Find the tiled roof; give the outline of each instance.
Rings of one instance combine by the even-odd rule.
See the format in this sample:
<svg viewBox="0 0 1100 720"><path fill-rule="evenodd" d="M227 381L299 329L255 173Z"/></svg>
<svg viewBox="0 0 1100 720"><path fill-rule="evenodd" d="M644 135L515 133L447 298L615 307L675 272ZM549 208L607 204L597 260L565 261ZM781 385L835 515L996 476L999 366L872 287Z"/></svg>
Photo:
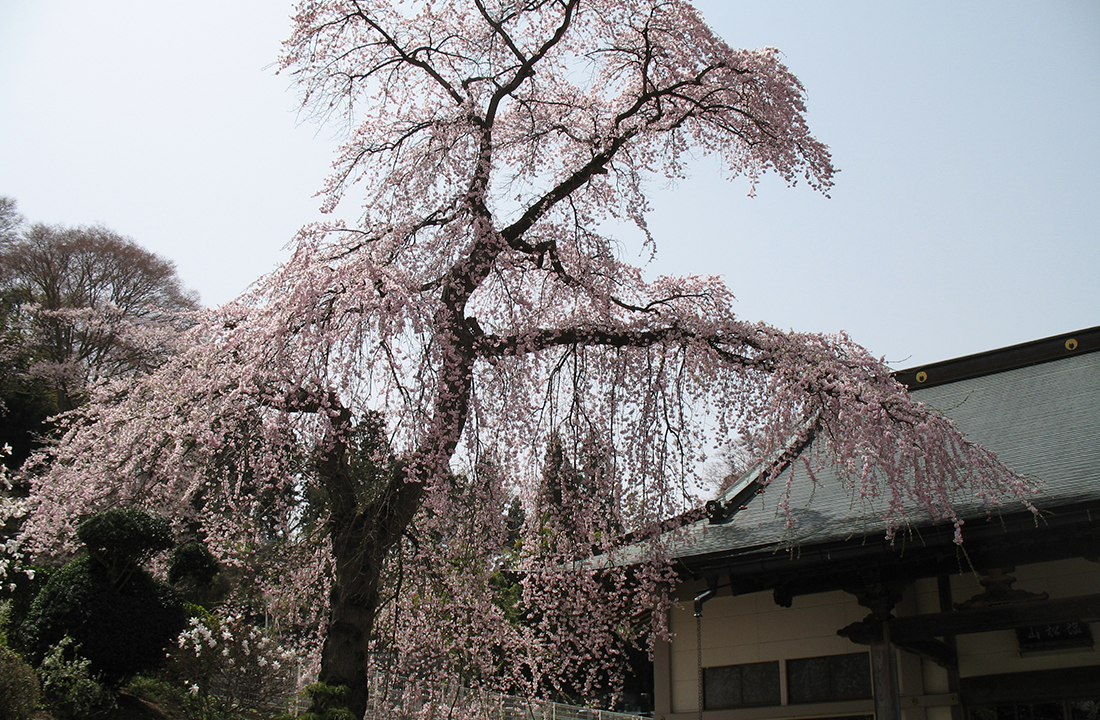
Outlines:
<svg viewBox="0 0 1100 720"><path fill-rule="evenodd" d="M1100 352L1087 352L1074 356L914 390L912 396L951 417L967 437L996 453L1007 466L1033 480L1042 489L1033 502L1042 510L1100 499ZM790 545L803 547L863 537L879 539L885 536L882 506L852 497L828 469L817 474L822 483L814 486L801 462L796 462L725 524L710 524L704 519L689 527L675 554L690 564L691 558L719 554L747 554ZM956 506L963 518L987 518L988 510L972 498L958 497ZM791 471L795 473L790 502L790 519L780 507ZM1004 514L1022 511L1018 502L1000 508ZM930 520L916 519L913 528L932 524Z"/></svg>

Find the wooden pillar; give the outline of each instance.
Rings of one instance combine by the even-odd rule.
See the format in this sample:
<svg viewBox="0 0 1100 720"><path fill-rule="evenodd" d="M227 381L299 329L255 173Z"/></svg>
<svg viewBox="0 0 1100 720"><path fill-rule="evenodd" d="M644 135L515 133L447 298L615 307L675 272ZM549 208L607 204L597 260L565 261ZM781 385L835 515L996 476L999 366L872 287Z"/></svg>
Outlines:
<svg viewBox="0 0 1100 720"><path fill-rule="evenodd" d="M890 638L890 622L893 618L892 612L896 604L901 601L906 583L895 579L885 579L873 571L866 574L862 582L846 591L856 596L857 602L872 611L861 623L866 632L870 647L872 682L876 720L902 720L896 649Z"/></svg>
<svg viewBox="0 0 1100 720"><path fill-rule="evenodd" d="M872 678L876 720L901 720L901 712L896 649L890 639L890 621L880 621L880 631L873 636L870 643Z"/></svg>
<svg viewBox="0 0 1100 720"><path fill-rule="evenodd" d="M957 643L955 635L946 635L943 640L955 657L955 663L946 668L948 680L948 691L957 695L960 691L960 679L957 658ZM950 612L953 608L953 601L950 575L939 575L937 579L937 586L940 612ZM952 720L963 720L964 715L961 703L955 703L950 708Z"/></svg>

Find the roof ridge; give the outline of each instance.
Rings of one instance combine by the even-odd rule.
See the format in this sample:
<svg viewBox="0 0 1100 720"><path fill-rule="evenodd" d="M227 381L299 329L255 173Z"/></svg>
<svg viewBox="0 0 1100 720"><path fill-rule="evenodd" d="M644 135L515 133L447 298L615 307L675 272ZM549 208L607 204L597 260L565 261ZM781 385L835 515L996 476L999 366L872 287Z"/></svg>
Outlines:
<svg viewBox="0 0 1100 720"><path fill-rule="evenodd" d="M893 376L911 390L919 389L1007 371L1061 359L1071 356L1100 351L1100 326L1089 328L974 354L896 371Z"/></svg>

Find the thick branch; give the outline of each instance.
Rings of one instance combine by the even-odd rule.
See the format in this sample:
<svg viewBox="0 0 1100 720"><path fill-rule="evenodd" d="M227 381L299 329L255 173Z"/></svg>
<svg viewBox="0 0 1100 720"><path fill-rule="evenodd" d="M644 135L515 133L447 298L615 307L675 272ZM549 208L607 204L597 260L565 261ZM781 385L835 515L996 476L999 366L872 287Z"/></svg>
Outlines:
<svg viewBox="0 0 1100 720"><path fill-rule="evenodd" d="M621 148L637 133L633 130L628 130L624 134L614 137L606 148L592 157L585 165L578 169L532 204L522 216L501 232L503 237L511 248L527 253L536 252L536 247L521 240L523 234L528 230L551 209L589 181L593 176L604 172L607 165Z"/></svg>
<svg viewBox="0 0 1100 720"><path fill-rule="evenodd" d="M499 357L516 356L534 353L557 347L580 346L622 348L644 348L662 344L691 343L708 346L728 363L742 367L753 368L763 367L766 363L763 359L750 357L729 350L730 345L754 347L750 339L725 337L721 335L701 336L674 325L645 330L619 330L596 327L580 327L553 329L540 329L525 333L503 336L492 334L481 335L477 340L476 351L480 357Z"/></svg>

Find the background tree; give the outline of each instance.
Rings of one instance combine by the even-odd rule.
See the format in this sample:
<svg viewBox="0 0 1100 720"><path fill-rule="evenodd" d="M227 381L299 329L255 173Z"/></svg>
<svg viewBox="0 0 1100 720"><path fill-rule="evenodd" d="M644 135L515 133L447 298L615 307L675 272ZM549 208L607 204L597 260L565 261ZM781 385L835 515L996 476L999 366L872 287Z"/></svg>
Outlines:
<svg viewBox="0 0 1100 720"><path fill-rule="evenodd" d="M545 675L598 665L620 639L619 620L652 610L652 637L662 636L670 572L654 542L647 562L593 566L585 557L622 558L610 533L563 553L542 554L532 537L517 565L524 607L538 609L539 623L518 627L492 599L505 533L501 503L515 493L532 503L539 478L536 461L552 436L599 439L606 450L606 481L622 488L620 524L640 538L660 520L696 504L694 468L712 443L751 426L766 453L798 435L824 438L814 447L852 470L848 482L868 503L883 495L883 513L897 525L913 507L950 519L952 492L961 486L987 497L1026 492L1023 483L933 412L910 401L887 367L846 338L788 333L737 319L728 289L716 278L644 278L642 269L620 259L615 222L631 222L646 244L646 179L679 176L687 152L718 154L731 174L754 180L767 170L826 192L834 176L829 152L806 128L802 87L773 50L736 50L719 39L684 0L547 0L542 2L305 0L281 63L301 84L306 106L352 126L325 193L330 208L353 186L365 193L359 225L309 226L300 233L291 260L249 295L211 314L188 335L190 349L148 376L106 386L70 425L47 476L35 485L37 512L27 531L42 543L72 537L68 519L78 509L144 501L192 514L223 561L257 541L256 498L233 479L245 475L289 504L303 496L300 446L321 449L309 483L325 499L323 533L288 537L270 597L290 613L312 610L318 590L326 591L320 681L348 687L347 704L358 717L366 710L369 653L383 645L394 669L541 689ZM388 458L365 493L357 471L356 418L371 407L384 413ZM452 462L474 467L488 448L501 464L500 484L455 487ZM484 508L460 535L454 526L464 507ZM426 542L437 533L463 542ZM455 494L483 493L486 503ZM195 507L194 496L220 499Z"/></svg>
<svg viewBox="0 0 1100 720"><path fill-rule="evenodd" d="M34 223L0 245L0 291L9 332L22 335L24 353L30 357L29 376L47 381L56 396L57 409L64 412L78 405L88 384L102 378L150 368L163 357L165 337L156 334L180 322L176 315L198 309L197 296L183 287L172 263L140 247L135 241L102 227L65 228Z"/></svg>
<svg viewBox="0 0 1100 720"><path fill-rule="evenodd" d="M0 244L6 243L16 238L18 229L22 225L24 220L17 208L17 202L12 198L4 196L0 196Z"/></svg>
<svg viewBox="0 0 1100 720"><path fill-rule="evenodd" d="M534 509L536 521L539 525L537 532L550 547L561 548L555 552L572 552L563 546L581 544L586 550L598 545L602 535L618 535L622 533L619 517L621 512L619 488L614 485L615 475L611 470L606 455L594 438L588 437L578 452L569 453L560 435L555 434L550 437L542 465L542 472Z"/></svg>

